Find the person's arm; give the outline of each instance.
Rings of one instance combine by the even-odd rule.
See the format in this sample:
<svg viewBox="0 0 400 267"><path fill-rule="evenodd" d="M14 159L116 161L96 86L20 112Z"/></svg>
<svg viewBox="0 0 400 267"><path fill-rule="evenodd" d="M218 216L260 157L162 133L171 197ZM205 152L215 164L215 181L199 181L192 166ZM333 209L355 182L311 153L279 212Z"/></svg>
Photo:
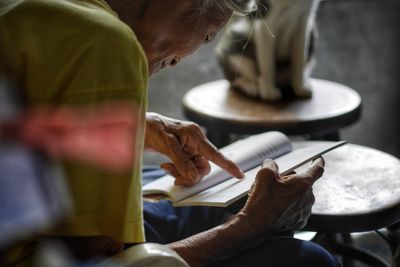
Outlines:
<svg viewBox="0 0 400 267"><path fill-rule="evenodd" d="M145 149L150 149L168 156L172 162L164 163L160 166L176 178L175 184L189 186L196 184L202 178L209 173L210 169L209 160L227 171L237 178L241 178L245 175L236 164L221 154L208 140L197 124L190 122L176 120L154 113L146 113L146 120Z"/></svg>
<svg viewBox="0 0 400 267"><path fill-rule="evenodd" d="M234 216L227 222L221 225L206 231L168 245L172 249L178 253L191 267L201 266L216 265L220 262L239 254L242 251L249 249L262 241L268 234L268 230L261 233L255 231L250 224L246 225L245 218L240 214Z"/></svg>
<svg viewBox="0 0 400 267"><path fill-rule="evenodd" d="M311 186L322 175L324 163L322 159L318 159L314 164L307 172L300 174L296 174L280 177L278 171L276 164L271 160L265 161L263 167L258 173L254 184L249 194L248 200L244 208L227 222L219 226L177 242L168 245L184 258L191 267L212 265L245 251L255 246L276 232L301 229L305 225L311 213L311 208L314 202Z"/></svg>

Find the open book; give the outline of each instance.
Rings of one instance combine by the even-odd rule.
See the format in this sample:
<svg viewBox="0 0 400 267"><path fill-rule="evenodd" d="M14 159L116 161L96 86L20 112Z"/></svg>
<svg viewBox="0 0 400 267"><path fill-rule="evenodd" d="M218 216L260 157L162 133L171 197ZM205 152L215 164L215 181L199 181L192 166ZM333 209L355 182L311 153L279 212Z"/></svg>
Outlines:
<svg viewBox="0 0 400 267"><path fill-rule="evenodd" d="M307 147L293 151L291 143L287 136L279 132L269 132L251 136L233 143L221 149L220 152L233 161L245 172L245 179L240 179L234 178L228 173L211 162L211 172L206 176L197 184L191 187L178 186L174 185L174 177L167 175L145 185L142 191L145 199L150 200L168 199L172 201L175 206L206 206L227 207L247 194L254 180L262 162L267 158L275 160L279 167L279 171L281 175L287 174L304 164L320 156L325 153L346 143L345 141Z"/></svg>

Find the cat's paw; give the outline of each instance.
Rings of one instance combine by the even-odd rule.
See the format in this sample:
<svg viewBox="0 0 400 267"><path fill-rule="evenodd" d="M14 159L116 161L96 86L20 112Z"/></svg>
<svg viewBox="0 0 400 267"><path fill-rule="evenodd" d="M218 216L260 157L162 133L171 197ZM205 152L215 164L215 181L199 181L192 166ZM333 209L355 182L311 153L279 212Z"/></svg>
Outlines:
<svg viewBox="0 0 400 267"><path fill-rule="evenodd" d="M303 98L310 98L312 95L312 90L307 87L300 87L302 88L298 88L294 90L294 94L296 97Z"/></svg>
<svg viewBox="0 0 400 267"><path fill-rule="evenodd" d="M282 94L280 90L272 84L270 80L263 76L260 76L258 79L259 92L259 96L262 100L269 101L277 101L281 99L282 98Z"/></svg>
<svg viewBox="0 0 400 267"><path fill-rule="evenodd" d="M260 88L260 95L259 95L262 100L269 101L277 101L281 99L282 98L282 94L280 90L278 88L271 86L267 87L264 87Z"/></svg>
<svg viewBox="0 0 400 267"><path fill-rule="evenodd" d="M258 97L258 88L256 84L252 81L248 79L240 78L235 79L237 80L232 81L231 86L238 89L244 93L252 97Z"/></svg>
<svg viewBox="0 0 400 267"><path fill-rule="evenodd" d="M274 88L270 88L266 90L265 87L264 89L260 91L260 97L262 100L269 101L277 101L281 99L282 98L282 94L279 89Z"/></svg>

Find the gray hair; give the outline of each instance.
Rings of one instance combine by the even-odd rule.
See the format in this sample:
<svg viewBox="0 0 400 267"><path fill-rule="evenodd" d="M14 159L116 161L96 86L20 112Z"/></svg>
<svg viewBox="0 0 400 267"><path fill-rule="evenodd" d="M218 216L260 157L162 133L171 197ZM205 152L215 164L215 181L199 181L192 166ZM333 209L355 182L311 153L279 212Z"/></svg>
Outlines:
<svg viewBox="0 0 400 267"><path fill-rule="evenodd" d="M257 0L200 0L201 4L203 8L208 8L216 6L224 10L230 10L235 12L239 14L246 15L256 11L257 7Z"/></svg>

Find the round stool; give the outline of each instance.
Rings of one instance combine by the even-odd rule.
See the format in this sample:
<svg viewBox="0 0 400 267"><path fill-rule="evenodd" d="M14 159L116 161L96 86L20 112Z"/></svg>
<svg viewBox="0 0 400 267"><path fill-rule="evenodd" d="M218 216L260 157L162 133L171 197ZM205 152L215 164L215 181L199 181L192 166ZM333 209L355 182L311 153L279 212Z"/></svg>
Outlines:
<svg viewBox="0 0 400 267"><path fill-rule="evenodd" d="M269 103L247 97L235 90L229 89L229 82L225 80L220 80L203 84L188 91L183 99L184 114L189 119L207 128L207 137L218 147L229 143L228 134L254 134L271 130L281 131L289 135L317 135L322 137L317 139L335 140L339 139L338 133L340 129L357 121L361 113L361 98L353 89L337 83L319 79L311 79L311 86L313 96L309 99L297 99L289 101L282 101L275 103Z"/></svg>
<svg viewBox="0 0 400 267"><path fill-rule="evenodd" d="M318 232L320 237L323 233L328 239L328 249L349 259L357 259L376 267L389 265L369 252L351 246L351 237L349 233L371 231L377 230L392 225L400 220L400 160L386 153L367 147L352 144L348 144L324 155L326 162L324 175L315 184L313 188L316 200L306 230ZM320 141L305 141L292 143L296 149L312 143L318 144ZM333 233L341 233L345 242L338 242L334 237Z"/></svg>

